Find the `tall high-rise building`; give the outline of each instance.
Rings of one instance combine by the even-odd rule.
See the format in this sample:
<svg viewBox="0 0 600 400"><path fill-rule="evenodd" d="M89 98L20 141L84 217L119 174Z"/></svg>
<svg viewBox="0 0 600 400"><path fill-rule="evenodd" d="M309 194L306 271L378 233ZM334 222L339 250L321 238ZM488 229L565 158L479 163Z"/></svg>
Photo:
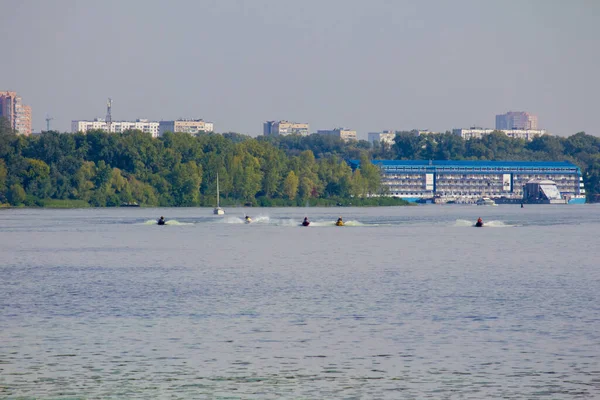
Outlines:
<svg viewBox="0 0 600 400"><path fill-rule="evenodd" d="M309 134L309 123L296 123L283 120L281 121L268 121L263 124L263 133L265 136L276 135L281 135L296 134L305 136Z"/></svg>
<svg viewBox="0 0 600 400"><path fill-rule="evenodd" d="M510 130L514 129L529 130L538 130L538 120L537 116L530 114L526 112L516 112L511 111L500 115L496 115L496 130Z"/></svg>
<svg viewBox="0 0 600 400"><path fill-rule="evenodd" d="M12 129L14 129L18 134L29 135L32 133L31 119L32 119L31 107L23 104L21 97L17 96L17 92L7 91L0 91L0 117L3 117L7 119Z"/></svg>

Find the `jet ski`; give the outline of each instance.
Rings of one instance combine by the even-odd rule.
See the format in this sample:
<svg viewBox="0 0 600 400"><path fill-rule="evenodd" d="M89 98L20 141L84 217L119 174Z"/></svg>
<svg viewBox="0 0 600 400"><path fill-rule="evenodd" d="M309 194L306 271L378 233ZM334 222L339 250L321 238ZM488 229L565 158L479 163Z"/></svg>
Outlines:
<svg viewBox="0 0 600 400"><path fill-rule="evenodd" d="M252 222L252 219L248 216L246 216L244 220L245 223L248 224Z"/></svg>
<svg viewBox="0 0 600 400"><path fill-rule="evenodd" d="M337 220L339 221L336 221L335 225L338 226L344 226L344 222L341 220Z"/></svg>
<svg viewBox="0 0 600 400"><path fill-rule="evenodd" d="M308 221L304 221L301 223L303 224L301 225L306 227L310 225L310 222Z"/></svg>
<svg viewBox="0 0 600 400"><path fill-rule="evenodd" d="M474 226L477 227L483 227L483 222L481 221L477 221Z"/></svg>
<svg viewBox="0 0 600 400"><path fill-rule="evenodd" d="M164 217L162 217L157 220L157 225L165 225L166 221L165 221Z"/></svg>

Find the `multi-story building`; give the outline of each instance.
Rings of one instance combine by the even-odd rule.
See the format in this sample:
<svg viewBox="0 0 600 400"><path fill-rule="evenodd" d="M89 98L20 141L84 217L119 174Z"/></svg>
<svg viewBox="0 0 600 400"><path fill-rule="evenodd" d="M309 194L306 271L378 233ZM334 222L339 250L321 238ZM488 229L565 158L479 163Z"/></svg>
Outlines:
<svg viewBox="0 0 600 400"><path fill-rule="evenodd" d="M369 132L368 135L368 141L372 143L373 144L382 142L391 145L395 144L394 143L394 139L396 135L396 131L387 130L385 130L381 132Z"/></svg>
<svg viewBox="0 0 600 400"><path fill-rule="evenodd" d="M167 132L178 132L187 133L192 135L196 135L200 133L214 132L214 124L211 122L205 121L202 119L179 119L181 120L160 121L159 126L159 136L163 135Z"/></svg>
<svg viewBox="0 0 600 400"><path fill-rule="evenodd" d="M546 134L546 130L534 130L530 129L526 130L522 129L507 129L503 130L495 129L486 129L478 127L472 127L468 129L453 129L453 134L460 136L465 140L474 139L481 139L483 136L488 135L495 131L504 133L511 138L520 139L524 139L530 142L534 137L542 136Z"/></svg>
<svg viewBox="0 0 600 400"><path fill-rule="evenodd" d="M110 133L122 133L128 130L139 130L143 132L149 133L154 137L158 137L158 133L159 123L150 121L146 119L138 119L135 121L112 121L110 125ZM71 124L71 129L72 133L85 133L92 130L96 130L109 131L108 124L104 119L98 118L90 121L86 120L74 120Z"/></svg>
<svg viewBox="0 0 600 400"><path fill-rule="evenodd" d="M276 135L285 135L292 134L303 135L305 136L309 134L309 123L297 123L284 120L280 121L266 121L263 125L263 135L267 136Z"/></svg>
<svg viewBox="0 0 600 400"><path fill-rule="evenodd" d="M357 134L355 130L351 130L343 128L334 128L336 129L328 130L318 130L316 134L334 136L339 138L343 140L344 141L357 140Z"/></svg>
<svg viewBox="0 0 600 400"><path fill-rule="evenodd" d="M538 130L538 120L537 116L530 114L526 112L515 112L511 111L500 115L496 115L496 130Z"/></svg>
<svg viewBox="0 0 600 400"><path fill-rule="evenodd" d="M12 129L14 129L17 134L30 135L32 131L32 118L31 107L23 104L21 97L18 96L16 92L8 91L0 91L0 117L3 117L7 119Z"/></svg>
<svg viewBox="0 0 600 400"><path fill-rule="evenodd" d="M554 182L562 197L567 203L580 203L585 201L585 191L581 171L577 166L568 162L485 161L433 161L411 160L375 160L371 162L382 170L382 183L388 195L405 199L409 201L439 197L474 201L477 197L486 196L497 199L501 198L518 201L523 198L523 187L532 180L550 180ZM353 159L350 163L353 169L360 167L360 162Z"/></svg>

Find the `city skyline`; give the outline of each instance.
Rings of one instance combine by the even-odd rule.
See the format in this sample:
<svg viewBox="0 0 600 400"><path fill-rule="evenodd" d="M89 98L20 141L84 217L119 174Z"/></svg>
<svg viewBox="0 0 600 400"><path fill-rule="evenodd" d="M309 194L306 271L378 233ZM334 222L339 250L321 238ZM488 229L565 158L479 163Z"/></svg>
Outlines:
<svg viewBox="0 0 600 400"><path fill-rule="evenodd" d="M107 118L96 117L92 119L71 120L71 133L85 133L90 130L102 130L114 133L121 133L127 130L139 130L150 134L154 137L162 136L165 132L181 132L195 134L202 132L215 132L214 123L203 119L149 120L145 118L137 118L133 120L113 120L111 115L112 99L108 98ZM548 132L544 129L537 129L538 120L536 116L524 111L510 111L504 114L496 115L496 127L492 129L479 127L461 128L436 132L425 129L398 129L367 133L367 142L390 142L397 132L414 132L418 135L426 134L431 135L445 132L459 135L464 139L477 138L495 131L501 131L510 137L530 140L535 137L544 135ZM324 129L310 130L310 124L284 120L263 122L263 136L296 134L305 135L317 134L338 136L345 141L352 140L365 140L357 134L356 130L345 128ZM0 92L0 116L6 115L5 104L9 98L8 104L18 104L17 110L26 110L26 119L21 115L23 111L17 111L17 118L9 114L8 121L14 128L20 125L21 129L15 129L18 133L27 135L41 132L31 132L31 107L22 105L21 99L16 92L6 92ZM47 124L54 118L47 116L46 120ZM23 122L27 122L27 129L23 130Z"/></svg>
<svg viewBox="0 0 600 400"><path fill-rule="evenodd" d="M388 129L417 128L442 131L473 126L494 127L494 115L511 110L524 110L540 117L540 127L562 137L582 131L599 136L600 124L594 117L595 95L600 89L593 67L600 61L600 54L589 50L597 47L600 30L593 18L600 10L597 2L581 0L571 3L535 1L451 2L437 1L388 3L384 2L334 1L329 2L227 1L178 2L177 7L154 1L81 3L71 1L0 3L0 26L19 35L1 37L5 60L0 78L0 89L16 91L33 108L33 131L45 130L45 115L52 116L52 129L68 131L72 120L102 117L105 98L114 98L113 115L114 120L171 120L200 115L214 122L220 132L233 131L254 136L260 135L263 121L285 119L325 128L345 126L357 131L360 139L365 139L368 132Z"/></svg>

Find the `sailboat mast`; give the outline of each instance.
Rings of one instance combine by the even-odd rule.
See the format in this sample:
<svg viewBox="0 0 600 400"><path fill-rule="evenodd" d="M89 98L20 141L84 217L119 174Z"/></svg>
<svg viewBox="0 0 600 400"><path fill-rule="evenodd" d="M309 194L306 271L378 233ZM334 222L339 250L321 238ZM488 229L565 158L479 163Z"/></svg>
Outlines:
<svg viewBox="0 0 600 400"><path fill-rule="evenodd" d="M218 171L217 174L217 209L219 206L219 182Z"/></svg>

